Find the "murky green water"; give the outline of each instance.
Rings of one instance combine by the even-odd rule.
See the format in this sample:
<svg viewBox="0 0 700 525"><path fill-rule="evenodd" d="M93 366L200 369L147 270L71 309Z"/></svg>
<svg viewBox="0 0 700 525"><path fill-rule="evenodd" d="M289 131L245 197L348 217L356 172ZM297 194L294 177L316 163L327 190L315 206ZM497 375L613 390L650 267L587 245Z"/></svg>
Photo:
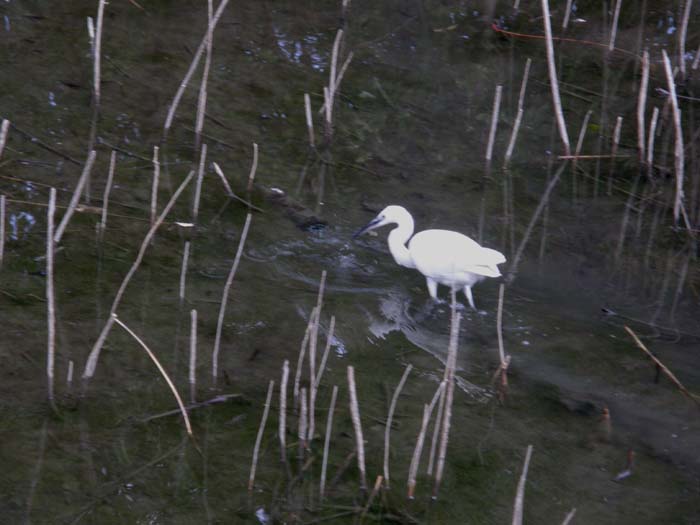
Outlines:
<svg viewBox="0 0 700 525"><path fill-rule="evenodd" d="M188 397L189 310L198 310L198 402L226 393L242 396L190 411L200 454L188 441L179 414L147 420L176 407L170 391L142 349L119 327L111 329L93 381L81 386L83 366L149 225L153 145L161 145L160 209L197 160L194 133L199 70L184 97L166 144L160 141L167 108L206 29L206 2L110 3L105 10L101 102L90 205L100 207L111 149L118 151L108 226L102 244L95 237L99 215L85 210L75 214L56 254L57 324L56 392L59 416L46 403L45 206L50 185L58 188L58 206L66 206L84 163L90 130L92 61L85 19L96 14L96 1L56 5L10 1L4 7L1 115L13 123L0 163L0 190L7 198L5 255L0 272L2 445L1 514L5 523L351 523L367 503L351 453L355 449L345 368L354 365L366 445L368 485L382 472L384 423L393 391L408 363L414 367L398 403L391 445L391 489L376 496L363 521L410 523L508 523L526 447L534 445L525 494L525 523L560 523L575 506L574 523L700 523L699 409L664 378L654 384L655 370L622 328L628 323L691 391L700 391L696 246L684 230L674 228L667 198L672 188L673 136L667 108L656 145L655 185L643 178L634 190L639 41L650 47L652 62L647 121L654 106L664 109L662 47L675 57L680 8L670 0L645 7L624 3L616 45L626 51L605 55L611 17L597 2L578 2L568 31L562 32L563 5L552 7L554 33L578 41L556 43L564 109L573 145L587 110L593 110L581 154L609 154L615 118L624 117L618 159L578 160L576 176L569 165L532 233L515 281L506 288L503 323L506 352L512 356L507 397L501 404L490 381L499 363L496 326L498 283L492 280L474 287L479 314L465 309L460 335L458 382L444 479L437 501L430 501L433 483L421 465L415 500L406 500L406 478L423 410L442 378L449 333L449 308L441 305L426 313L427 292L420 274L396 267L385 246L385 232L353 242L351 234L387 204L403 204L414 214L418 229L441 227L463 231L512 259L562 151L554 125L544 48L541 16L539 2L524 2L516 17L509 2L354 2L347 16L341 58L353 52L334 111L334 140L321 159L309 149L302 96L310 93L319 141L324 116L318 115L340 12L338 2L232 2L215 32L203 139L209 153L196 232L173 224L191 221L191 187L177 203L126 291L117 313L156 353L184 396ZM289 473L278 460L278 387L283 360L289 359L293 373L322 270L328 273L319 347L324 347L331 314L336 317L335 337L317 401L317 436L302 466L298 461L297 415L289 412ZM243 195L255 141L260 153L253 201L266 211L255 214L226 312L217 390L212 390L211 359L223 286L236 251L247 209L229 202L210 161L220 165L238 194ZM689 221L697 224L696 115L692 100L682 99ZM340 387L329 462L330 493L322 503L318 495L325 418L333 384ZM533 58L521 130L509 172L502 169L526 58ZM269 380L277 382L252 494L246 491L253 449ZM495 85L505 86L491 170L484 163ZM184 305L177 299L184 241L193 243ZM615 256L629 192L636 192L621 255ZM691 98L697 83L695 71L678 91ZM691 15L688 49L697 47L697 24ZM490 28L493 20L522 36L507 36ZM615 482L633 452L632 475ZM65 382L71 361L75 369L72 384ZM602 416L606 407L612 416L609 430ZM272 199L276 187L288 200Z"/></svg>

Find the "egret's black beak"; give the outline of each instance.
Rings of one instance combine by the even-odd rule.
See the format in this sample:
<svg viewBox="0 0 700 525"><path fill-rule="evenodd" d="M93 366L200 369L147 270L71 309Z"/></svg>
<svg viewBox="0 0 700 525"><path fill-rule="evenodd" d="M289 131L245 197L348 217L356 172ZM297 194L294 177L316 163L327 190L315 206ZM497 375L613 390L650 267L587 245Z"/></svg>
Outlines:
<svg viewBox="0 0 700 525"><path fill-rule="evenodd" d="M361 235L375 228L381 221L382 220L378 217L368 223L368 224L361 228L353 234L352 238L355 239Z"/></svg>

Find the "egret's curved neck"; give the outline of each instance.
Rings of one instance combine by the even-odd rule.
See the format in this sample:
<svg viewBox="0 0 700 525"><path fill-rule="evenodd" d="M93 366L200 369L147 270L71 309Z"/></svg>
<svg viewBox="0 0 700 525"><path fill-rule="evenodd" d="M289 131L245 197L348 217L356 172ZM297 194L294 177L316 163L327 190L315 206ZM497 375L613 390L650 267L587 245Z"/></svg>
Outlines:
<svg viewBox="0 0 700 525"><path fill-rule="evenodd" d="M396 263L402 266L410 268L416 268L409 251L406 246L406 244L413 234L414 230L414 222L410 215L397 222L397 227L392 230L388 236L388 243L390 251Z"/></svg>

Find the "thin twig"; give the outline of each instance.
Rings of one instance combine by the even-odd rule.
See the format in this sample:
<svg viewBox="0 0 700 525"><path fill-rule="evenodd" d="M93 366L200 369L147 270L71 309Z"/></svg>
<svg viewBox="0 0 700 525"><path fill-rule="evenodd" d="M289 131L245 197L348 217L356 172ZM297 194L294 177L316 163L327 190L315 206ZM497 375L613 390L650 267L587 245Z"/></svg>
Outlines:
<svg viewBox="0 0 700 525"><path fill-rule="evenodd" d="M274 380L270 380L267 393L266 401L264 407L263 413L258 431L254 448L253 457L251 467L251 471L248 484L248 492L252 491L254 484L260 446L261 444L267 419L269 412L274 386Z"/></svg>
<svg viewBox="0 0 700 525"><path fill-rule="evenodd" d="M528 473L529 465L533 449L533 445L528 445L525 458L522 473L518 485L514 505L512 525L522 525L524 501L524 491Z"/></svg>
<svg viewBox="0 0 700 525"><path fill-rule="evenodd" d="M66 227L72 216L80 199L83 189L92 169L96 156L96 151L92 150L89 154L83 170L65 213L54 235L54 243L59 244Z"/></svg>
<svg viewBox="0 0 700 525"><path fill-rule="evenodd" d="M366 481L365 456L364 441L360 417L359 405L358 405L354 371L354 366L347 366L347 377L349 389L349 396L351 417L353 424L355 436L357 455L358 467L360 474L360 489L365 491L367 486Z"/></svg>

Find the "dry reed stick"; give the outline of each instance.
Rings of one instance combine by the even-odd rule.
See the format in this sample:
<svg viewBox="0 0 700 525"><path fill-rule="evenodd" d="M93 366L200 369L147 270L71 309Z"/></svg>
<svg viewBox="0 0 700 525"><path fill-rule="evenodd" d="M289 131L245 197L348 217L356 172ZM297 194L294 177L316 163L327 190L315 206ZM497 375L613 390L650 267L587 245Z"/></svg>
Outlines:
<svg viewBox="0 0 700 525"><path fill-rule="evenodd" d="M679 57L678 55L680 73L682 78L685 78L686 74L686 43L688 23L692 7L693 0L685 0L685 4L683 14L681 21L680 30L678 34L678 49Z"/></svg>
<svg viewBox="0 0 700 525"><path fill-rule="evenodd" d="M250 224L253 215L249 212L246 217L246 220L241 235L236 254L225 284L224 288L217 322L217 326L214 347L212 357L212 377L213 383L215 386L218 376L218 362L220 350L220 345L225 311L231 286L241 259Z"/></svg>
<svg viewBox="0 0 700 525"><path fill-rule="evenodd" d="M565 155L570 155L570 145L562 108L555 62L551 26L549 6L548 0L541 0L546 43L546 50L550 83L553 102L559 133L564 146Z"/></svg>
<svg viewBox="0 0 700 525"><path fill-rule="evenodd" d="M253 489L258 460L260 446L269 412L274 386L274 380L270 380L267 393L266 401L264 407L263 413L258 431L254 448L250 475L249 477L248 488L249 493Z"/></svg>
<svg viewBox="0 0 700 525"><path fill-rule="evenodd" d="M151 210L150 223L152 227L157 217L157 201L160 171L160 163L158 157L159 147L154 145L152 162L153 166L153 174L151 192L151 197L150 212Z"/></svg>
<svg viewBox="0 0 700 525"><path fill-rule="evenodd" d="M251 194L255 177L257 171L258 161L258 144L253 142L253 159L251 167L249 174L247 186L247 198L250 203L251 200Z"/></svg>
<svg viewBox="0 0 700 525"><path fill-rule="evenodd" d="M101 237L104 233L106 229L108 210L109 199L113 183L113 180L116 162L116 151L112 150L110 157L107 180L104 191L103 196L101 219L99 228Z"/></svg>
<svg viewBox="0 0 700 525"><path fill-rule="evenodd" d="M5 237L5 228L6 206L6 195L0 195L0 269L2 266L4 257Z"/></svg>
<svg viewBox="0 0 700 525"><path fill-rule="evenodd" d="M218 175L224 186L227 196L244 204L249 208L259 212L264 213L264 210L254 205L250 202L236 195L231 188L221 168L216 162L211 162L214 168L217 175Z"/></svg>
<svg viewBox="0 0 700 525"><path fill-rule="evenodd" d="M658 368L662 370L664 373L682 393L700 407L700 399L694 394L687 390L687 389L665 365L650 351L646 347L641 341L633 330L627 326L624 326L625 330L630 334L637 346L649 356Z"/></svg>
<svg viewBox="0 0 700 525"><path fill-rule="evenodd" d="M70 391L72 387L72 384L74 372L74 362L73 360L69 360L66 378L66 386L68 391Z"/></svg>
<svg viewBox="0 0 700 525"><path fill-rule="evenodd" d="M184 404L175 386L167 373L155 355L140 337L135 333L124 323L120 320L116 314L111 314L111 318L136 340L149 356L156 366L171 390L177 402L185 424L186 430L191 439L194 441L194 438L190 421Z"/></svg>
<svg viewBox="0 0 700 525"><path fill-rule="evenodd" d="M492 115L485 158L489 165L492 159L493 149L496 134L502 94L502 85L497 85L496 87L492 111Z"/></svg>
<svg viewBox="0 0 700 525"><path fill-rule="evenodd" d="M336 88L336 80L337 62L339 51L340 45L343 35L343 30L339 29L336 34L332 50L331 61L329 76L329 83L328 87L330 96L331 104L332 104L335 96Z"/></svg>
<svg viewBox="0 0 700 525"><path fill-rule="evenodd" d="M207 97L207 87L212 55L213 39L213 7L212 0L208 0L207 5L207 32L205 35L205 47L206 51L204 64L198 97L197 109L195 127L195 151L199 149L206 111Z"/></svg>
<svg viewBox="0 0 700 525"><path fill-rule="evenodd" d="M304 97L305 111L306 121L309 138L309 143L311 148L315 148L315 139L313 122L310 98L309 94L305 92Z"/></svg>
<svg viewBox="0 0 700 525"><path fill-rule="evenodd" d="M700 65L700 46L699 44L698 48L695 53L695 57L693 62L692 64L692 68L693 70L697 70Z"/></svg>
<svg viewBox="0 0 700 525"><path fill-rule="evenodd" d="M71 218L80 199L83 189L92 169L96 156L96 151L91 149L81 175L65 213L54 235L54 241L57 245L60 241L67 225Z"/></svg>
<svg viewBox="0 0 700 525"><path fill-rule="evenodd" d="M614 129L613 138L610 161L610 172L608 178L607 191L607 195L610 196L612 195L612 191L614 175L615 171L615 165L621 132L621 128L623 120L623 116L618 116L616 120L616 124Z"/></svg>
<svg viewBox="0 0 700 525"><path fill-rule="evenodd" d="M326 141L329 142L332 137L332 101L330 97L330 91L328 87L324 86L323 91L324 97L325 119L325 131Z"/></svg>
<svg viewBox="0 0 700 525"><path fill-rule="evenodd" d="M190 241L186 241L184 245L179 284L179 300L181 304L185 298L186 284L186 279L188 267L188 263L190 251Z"/></svg>
<svg viewBox="0 0 700 525"><path fill-rule="evenodd" d="M206 48L207 42L207 35L214 30L220 19L229 0L222 0L216 10L210 24L207 25L207 31L194 55L193 59L185 76L181 82L175 95L169 107L164 126L164 139L172 125L173 120L182 97L197 67Z"/></svg>
<svg viewBox="0 0 700 525"><path fill-rule="evenodd" d="M189 370L190 398L191 403L196 403L196 374L197 352L197 309L192 309L190 313L190 349Z"/></svg>
<svg viewBox="0 0 700 525"><path fill-rule="evenodd" d="M309 430L308 442L311 442L315 433L315 401L317 393L316 384L316 355L320 318L327 274L326 270L323 270L320 281L316 307L317 310L309 341L309 423L308 432Z"/></svg>
<svg viewBox="0 0 700 525"><path fill-rule="evenodd" d="M9 119L3 119L0 128L0 157L1 157L5 147L9 129L10 123Z"/></svg>
<svg viewBox="0 0 700 525"><path fill-rule="evenodd" d="M614 11L612 25L611 30L611 34L608 49L609 51L613 51L615 48L615 43L617 34L619 18L621 7L622 0L616 0L615 10Z"/></svg>
<svg viewBox="0 0 700 525"><path fill-rule="evenodd" d="M504 162L505 167L509 165L522 121L522 119L524 112L524 99L532 60L528 57L525 67L519 95L517 115L513 127L506 152Z"/></svg>
<svg viewBox="0 0 700 525"><path fill-rule="evenodd" d="M354 370L354 366L347 366L347 377L349 389L349 400L351 416L354 429L356 445L358 467L360 474L360 490L365 491L367 487L366 480L365 457L364 440L360 417L360 412L357 397Z"/></svg>
<svg viewBox="0 0 700 525"><path fill-rule="evenodd" d="M101 45L103 24L104 14L105 0L99 0L97 17L96 22L96 28L93 46L93 87L96 107L99 107L101 96Z"/></svg>
<svg viewBox="0 0 700 525"><path fill-rule="evenodd" d="M308 402L307 389L303 386L300 391L300 406L298 426L299 450L298 456L300 461L303 461L304 455L304 451L308 449L308 443L307 439L308 433Z"/></svg>
<svg viewBox="0 0 700 525"><path fill-rule="evenodd" d="M564 522L563 520L562 525L569 525L573 519L576 513L576 508L573 508L565 517Z"/></svg>
<svg viewBox="0 0 700 525"><path fill-rule="evenodd" d="M503 366L506 360L504 349L502 329L502 317L504 294L505 286L502 282L499 286L499 296L498 300L497 321L497 329L498 343L500 362L501 366Z"/></svg>
<svg viewBox="0 0 700 525"><path fill-rule="evenodd" d="M331 316L331 318L327 334L326 344L320 365L314 381L314 389L317 390L320 385L321 379L325 370L326 365L327 361L333 341L334 337L335 323L335 316Z"/></svg>
<svg viewBox="0 0 700 525"><path fill-rule="evenodd" d="M562 24L562 29L567 29L570 17L572 6L572 0L567 0L567 2L565 8L565 12Z"/></svg>
<svg viewBox="0 0 700 525"><path fill-rule="evenodd" d="M681 123L681 115L678 103L673 73L668 55L665 49L662 49L663 61L668 85L669 97L673 113L673 118L675 133L675 146L674 150L675 164L675 169L676 191L673 209L674 217L674 221L678 223L683 195L684 165L684 152L683 137Z"/></svg>
<svg viewBox="0 0 700 525"><path fill-rule="evenodd" d="M389 408L385 429L384 444L384 459L383 468L385 484L387 489L390 489L389 463L390 445L390 435L393 418L398 398L413 367L410 363L405 369L403 374L393 394Z"/></svg>
<svg viewBox="0 0 700 525"><path fill-rule="evenodd" d="M645 136L646 124L645 119L646 101L648 93L649 72L650 68L649 57L649 52L645 48L642 58L642 69L638 100L637 109L637 135L638 141L639 163L643 166L645 159L645 144L646 146Z"/></svg>
<svg viewBox="0 0 700 525"><path fill-rule="evenodd" d="M443 419L445 398L445 389L443 389L439 399L437 413L433 429L433 433L431 439L431 445L426 473L428 476L432 476L436 458L437 448L439 441L439 435L441 427L441 423Z"/></svg>
<svg viewBox="0 0 700 525"><path fill-rule="evenodd" d="M195 184L195 188L192 209L192 222L196 225L198 216L201 194L201 190L204 173L207 154L207 144L202 144L200 156L200 161L198 167L197 176Z"/></svg>
<svg viewBox="0 0 700 525"><path fill-rule="evenodd" d="M376 479L372 490L369 496L366 504L359 518L362 523L373 502L382 485L383 479L382 475L378 475Z"/></svg>
<svg viewBox="0 0 700 525"><path fill-rule="evenodd" d="M114 321L114 315L121 301L123 295L131 279L139 267L155 233L165 219L179 197L194 176L194 172L191 171L174 193L153 226L149 230L143 240L137 256L135 260L122 282L116 294L110 309L110 315L103 328L88 357L83 374L83 379L90 379L94 374L102 347L108 335Z"/></svg>
<svg viewBox="0 0 700 525"><path fill-rule="evenodd" d="M655 140L656 128L658 120L659 114L659 108L654 106L653 110L649 129L647 149L647 159L646 157L648 179L652 179L653 175L654 144Z"/></svg>
<svg viewBox="0 0 700 525"><path fill-rule="evenodd" d="M533 449L533 445L528 445L524 462L522 473L518 485L514 505L512 525L522 525L523 518L524 496L524 491L528 473L529 465Z"/></svg>
<svg viewBox="0 0 700 525"><path fill-rule="evenodd" d="M300 384L303 366L303 362L305 357L307 347L311 334L317 313L317 307L314 307L311 312L305 331L300 348L295 375L293 390L293 395L295 407L298 403L300 388Z"/></svg>
<svg viewBox="0 0 700 525"><path fill-rule="evenodd" d="M338 389L337 385L333 385L332 394L327 417L325 437L324 443L322 464L320 481L319 496L322 502L325 495L325 490L327 466L330 442L334 413L337 397Z"/></svg>
<svg viewBox="0 0 700 525"><path fill-rule="evenodd" d="M287 459L286 448L286 427L287 405L287 390L289 374L289 360L284 359L280 387L280 401L278 429L278 433L280 444L281 461L285 464Z"/></svg>
<svg viewBox="0 0 700 525"><path fill-rule="evenodd" d="M424 444L425 436L431 415L439 398L441 398L447 382L443 380L436 391L430 403L424 405L423 415L421 424L409 469L407 484L407 495L408 499L413 499L415 491L417 473Z"/></svg>
<svg viewBox="0 0 700 525"><path fill-rule="evenodd" d="M55 347L55 332L56 324L55 305L54 282L54 256L55 244L53 240L54 234L54 219L56 204L56 189L52 187L50 190L47 218L46 259L46 289L47 311L47 366L46 370L47 374L48 400L55 411L54 385Z"/></svg>

